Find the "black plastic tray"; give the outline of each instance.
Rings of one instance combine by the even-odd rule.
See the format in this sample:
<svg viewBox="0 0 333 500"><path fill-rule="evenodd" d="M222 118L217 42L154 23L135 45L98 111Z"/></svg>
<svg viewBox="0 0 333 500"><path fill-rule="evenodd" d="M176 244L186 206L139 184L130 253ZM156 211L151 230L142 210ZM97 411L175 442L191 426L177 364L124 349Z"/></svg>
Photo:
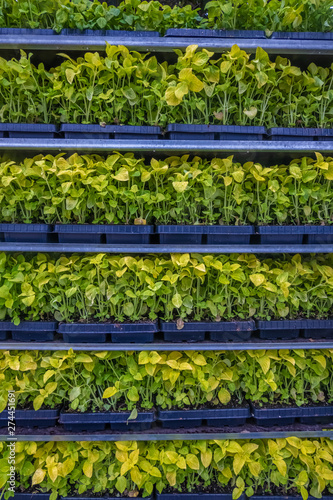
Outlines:
<svg viewBox="0 0 333 500"><path fill-rule="evenodd" d="M60 414L59 423L64 425L65 430L72 431L92 431L103 430L110 425L112 430L123 431L141 431L150 429L155 419L155 411L148 411L146 412L138 412L138 417L134 420L128 420L131 412L104 412L96 413L88 412L80 414L81 413L71 413L61 412Z"/></svg>
<svg viewBox="0 0 333 500"><path fill-rule="evenodd" d="M51 493L42 493L38 492L30 493L23 493L15 492L14 497L11 497L15 500L49 500L50 494Z"/></svg>
<svg viewBox="0 0 333 500"><path fill-rule="evenodd" d="M289 425L294 424L296 419L299 419L301 415L301 411L299 407L292 407L270 408L260 408L251 404L251 411L255 420L258 425L266 427L270 426L279 425Z"/></svg>
<svg viewBox="0 0 333 500"><path fill-rule="evenodd" d="M267 130L267 134L269 139L273 141L301 141L318 140L322 140L322 137L330 136L329 129L311 128L283 127L274 127Z"/></svg>
<svg viewBox="0 0 333 500"><path fill-rule="evenodd" d="M33 341L41 342L48 341L53 341L57 326L57 322L51 321L21 321L19 325L15 325L10 321L0 321L0 339L4 340L4 335L5 333L5 338L9 338L11 336L13 340L18 341L24 341L22 342Z"/></svg>
<svg viewBox="0 0 333 500"><path fill-rule="evenodd" d="M213 322L185 322L183 329L177 329L177 324L174 322L167 322L161 321L160 326L165 341L176 342L185 342L183 341L193 342L202 341L208 338L213 341L219 341L223 342L230 341L238 342L236 341L248 340L251 336L253 330L255 330L255 325L254 321L250 320L248 321Z"/></svg>
<svg viewBox="0 0 333 500"><path fill-rule="evenodd" d="M307 243L310 244L332 244L333 242L333 225L327 225L325 226L307 226Z"/></svg>
<svg viewBox="0 0 333 500"><path fill-rule="evenodd" d="M104 343L108 340L108 336L111 335L111 340L116 343L123 342L131 342L140 343L153 342L155 333L158 331L157 322L149 322L145 323L60 323L57 331L62 335L65 342L73 343L82 342Z"/></svg>
<svg viewBox="0 0 333 500"><path fill-rule="evenodd" d="M74 224L56 224L54 228L54 233L58 235L58 239L59 243L93 243L98 244L102 243L113 244L150 244L150 236L154 231L154 225L130 225Z"/></svg>
<svg viewBox="0 0 333 500"><path fill-rule="evenodd" d="M20 410L16 409L15 414L15 422L16 426L21 427L51 427L56 425L58 420L59 414L60 413L59 409L47 410L40 409L36 411L34 410ZM4 410L4 411L0 413L0 427L8 427L8 410Z"/></svg>
<svg viewBox="0 0 333 500"><path fill-rule="evenodd" d="M159 240L160 244L186 244L201 245L203 242L203 237L205 230L205 226L195 225L157 225L156 228L156 233L159 234Z"/></svg>
<svg viewBox="0 0 333 500"><path fill-rule="evenodd" d="M3 134L3 137L16 138L30 138L34 139L41 138L57 138L57 127L52 124L37 124L15 123L0 123L0 130Z"/></svg>
<svg viewBox="0 0 333 500"><path fill-rule="evenodd" d="M314 339L323 338L333 338L333 320L328 319L326 320L317 319L311 320L313 319L304 320L303 333L304 338L316 338Z"/></svg>
<svg viewBox="0 0 333 500"><path fill-rule="evenodd" d="M256 140L256 141L264 139L266 132L266 128L258 126L246 126L212 125L180 124L177 124L169 124L166 129L166 138L172 140L201 140Z"/></svg>
<svg viewBox="0 0 333 500"><path fill-rule="evenodd" d="M226 245L233 244L237 245L250 244L251 237L255 232L255 227L250 225L238 226L232 226L215 225L211 226L204 226L205 230L206 238L206 243L210 245Z"/></svg>
<svg viewBox="0 0 333 500"><path fill-rule="evenodd" d="M299 337L302 329L303 320L278 320L268 321L260 320L256 322L257 324L257 328L259 331L259 338L269 340L286 339L295 339Z"/></svg>
<svg viewBox="0 0 333 500"><path fill-rule="evenodd" d="M305 236L308 232L308 226L299 226L291 225L289 226L258 226L258 232L260 236L260 243L264 245L269 244L269 245L282 244L303 244L305 241Z"/></svg>
<svg viewBox="0 0 333 500"><path fill-rule="evenodd" d="M51 237L52 229L51 225L43 224L29 224L21 223L17 224L13 223L0 223L0 241L10 242L35 243L45 243L49 242Z"/></svg>
<svg viewBox="0 0 333 500"><path fill-rule="evenodd" d="M158 410L157 418L161 423L163 428L170 428L174 429L179 428L190 428L205 425L214 427L218 427L240 425L244 425L246 421L251 415L249 406L244 406L246 407L234 408L187 410L189 409L179 410Z"/></svg>
<svg viewBox="0 0 333 500"><path fill-rule="evenodd" d="M119 125L107 125L103 127L98 124L62 124L60 128L60 133L67 139L133 139L154 140L161 138L161 129L157 126L141 126Z"/></svg>
<svg viewBox="0 0 333 500"><path fill-rule="evenodd" d="M321 406L319 405L312 407L301 407L301 413L300 422L306 424L333 424L333 405L325 405Z"/></svg>

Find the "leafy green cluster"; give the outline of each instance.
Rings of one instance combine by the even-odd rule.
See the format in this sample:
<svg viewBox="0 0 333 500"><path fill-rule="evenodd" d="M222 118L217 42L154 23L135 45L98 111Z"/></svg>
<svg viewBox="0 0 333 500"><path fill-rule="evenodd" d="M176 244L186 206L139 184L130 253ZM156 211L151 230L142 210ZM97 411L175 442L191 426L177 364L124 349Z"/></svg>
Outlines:
<svg viewBox="0 0 333 500"><path fill-rule="evenodd" d="M258 258L254 255L240 254L225 255L179 254L166 255L126 256L105 254L57 256L42 254L30 256L0 253L0 320L11 319L18 325L21 319L38 320L53 317L58 320L69 322L77 320L84 321L129 320L156 319L158 315L168 321L175 319L220 321L236 318L294 318L299 316L325 318L331 315L333 300L333 254L313 256L287 255L276 258Z"/></svg>
<svg viewBox="0 0 333 500"><path fill-rule="evenodd" d="M160 352L94 352L0 351L0 413L7 407L8 391L15 391L19 407L33 406L36 411L43 406L54 408L60 404L77 411L132 411L131 418L135 418L139 409L150 409L157 406L162 408L213 407L220 404L227 405L232 398L234 404L248 400L263 405L267 403L296 405L300 406L310 403L333 403L333 383L331 375L333 368L333 350L262 350L258 351L228 351L214 352L210 351Z"/></svg>
<svg viewBox="0 0 333 500"><path fill-rule="evenodd" d="M64 154L45 156L41 155L19 162L4 160L0 165L0 222L86 223L121 224L145 223L168 224L280 224L284 223L299 224L331 224L333 220L333 200L331 194L331 182L333 178L333 158L325 158L316 152L316 160L307 157L292 160L290 164L266 167L254 162L236 163L232 157L208 159L173 156L162 160L152 159L149 164L142 158L136 158L133 153L116 153L106 158L96 155L80 155L76 154L64 159Z"/></svg>
<svg viewBox="0 0 333 500"><path fill-rule="evenodd" d="M233 499L237 500L244 491L249 497L259 490L270 494L275 486L282 490L286 496L296 490L307 500L309 492L312 497L321 498L323 490L333 491L333 443L329 438L313 439L302 439L295 437L277 439L229 440L122 442L31 442L17 441L16 446L16 472L20 486L26 490L32 485L37 491L52 492L49 500L56 500L58 495L67 496L74 488L80 495L86 492L116 494L134 497L141 491L145 497L150 495L155 487L160 492L171 487L175 491L185 489L189 492L212 484L233 489ZM10 450L6 443L0 441L0 487L4 487L8 479L9 466L8 462ZM5 499L11 494L6 490Z"/></svg>
<svg viewBox="0 0 333 500"><path fill-rule="evenodd" d="M211 0L205 5L208 12L208 18L210 26L214 28L229 29L244 29L265 30L268 37L275 31L332 31L333 23L333 14L332 10L333 2L330 0L289 0L285 1L277 0L247 0L246 2L242 0L225 1L217 0Z"/></svg>
<svg viewBox="0 0 333 500"><path fill-rule="evenodd" d="M203 15L199 15L199 9L194 9L184 1L172 8L157 1L127 0L120 2L118 6L112 5L95 0L0 0L0 27L39 28L51 28L58 32L63 28L86 29L141 30L159 30L163 35L167 28L208 28L265 30L268 37L274 31L332 31L333 21L332 0L250 0L246 2L242 0L213 0L207 3Z"/></svg>
<svg viewBox="0 0 333 500"><path fill-rule="evenodd" d="M41 28L52 29L59 33L62 29L97 30L160 31L163 35L168 28L191 28L204 27L208 25L206 20L198 14L199 9L192 9L190 5L177 5L172 8L157 1L126 0L114 3L119 5L109 5L98 0L0 0L0 27L29 28Z"/></svg>
<svg viewBox="0 0 333 500"><path fill-rule="evenodd" d="M181 122L203 124L213 123L247 125L319 127L333 127L333 64L328 68L319 67L312 62L304 72L285 58L278 56L273 63L265 51L259 47L254 59L236 45L217 59L212 59L213 53L206 50L197 51L197 45L188 46L185 53L176 49L177 63L159 62L155 57L107 44L105 57L95 53L88 53L76 60L64 55L65 59L58 67L47 70L41 62L37 67L32 64L31 58L22 51L20 60L0 58L0 119L4 122L86 123L142 125L147 124L164 126L168 123Z"/></svg>

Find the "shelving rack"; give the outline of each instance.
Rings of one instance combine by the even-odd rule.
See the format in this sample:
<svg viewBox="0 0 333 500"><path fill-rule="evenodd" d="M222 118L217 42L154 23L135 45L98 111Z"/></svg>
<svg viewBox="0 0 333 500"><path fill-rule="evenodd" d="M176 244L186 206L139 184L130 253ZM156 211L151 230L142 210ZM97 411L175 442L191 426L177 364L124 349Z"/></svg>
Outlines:
<svg viewBox="0 0 333 500"><path fill-rule="evenodd" d="M35 35L0 35L0 55L9 56L21 49L34 51L37 59L45 57L50 61L60 52L77 53L88 51L104 51L105 42L115 45L124 45L132 50L153 52L171 55L174 49L184 49L195 42L200 47L219 53L227 52L234 44L253 54L259 45L270 54L283 55L307 65L311 62L333 61L333 40L305 40L236 38L186 37L134 37L118 35L111 38L101 36ZM156 141L39 139L0 139L0 152L28 153L33 152L93 152L106 153L114 151L134 152L151 156L189 152L208 156L234 154L237 161L267 161L273 153L275 163L281 159L298 157L303 154L312 155L316 152L333 156L333 141L259 141L174 141L160 140ZM35 430L27 432L21 430L14 438L7 435L0 428L0 441L58 441L173 440L281 438L294 435L301 438L320 437L333 437L333 429L317 425L302 431L299 427L265 430L244 428L240 432L216 431L209 432L198 429L177 432L160 430L135 433L114 433L110 431L78 434L66 432L62 433L54 432L47 435ZM69 344L59 341L49 343L0 341L0 350L40 350L115 351L126 350L130 351L153 350L175 351L180 350L250 350L273 349L333 349L333 340L300 340L294 341L253 341L234 343L203 342L199 343L178 343L156 342L148 344ZM125 245L23 244L13 243L0 243L0 251L11 252L49 252L158 253L180 252L203 253L258 253L262 254L279 253L333 253L333 245L319 245L229 246L148 245L137 248Z"/></svg>

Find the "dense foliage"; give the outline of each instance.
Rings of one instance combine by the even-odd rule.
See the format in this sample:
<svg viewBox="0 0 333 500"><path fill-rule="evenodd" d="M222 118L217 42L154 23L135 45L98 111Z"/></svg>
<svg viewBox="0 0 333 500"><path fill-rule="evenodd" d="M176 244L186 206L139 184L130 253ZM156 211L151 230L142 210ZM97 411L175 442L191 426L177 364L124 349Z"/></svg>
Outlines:
<svg viewBox="0 0 333 500"><path fill-rule="evenodd" d="M135 321L148 318L155 319L158 315L168 321L179 318L186 320L210 320L217 321L252 317L268 319L275 318L316 317L323 318L331 316L333 297L333 254L313 256L287 255L276 258L258 258L253 255L242 254L224 255L177 254L167 255L150 255L139 257L104 254L57 256L42 254L28 256L0 253L0 319L13 319L17 325L21 319L37 320L51 318L69 322L77 320L84 321L126 320Z"/></svg>
<svg viewBox="0 0 333 500"><path fill-rule="evenodd" d="M257 351L224 351L146 352L96 352L0 351L0 412L6 408L9 390L15 390L18 406L25 407L32 403L36 411L44 405L53 408L60 404L77 411L131 411L134 418L138 409L150 409L157 406L168 409L175 408L227 405L232 400L233 404L240 404L245 401L259 402L262 406L267 403L296 405L332 403L333 399L333 350L261 350Z"/></svg>
<svg viewBox="0 0 333 500"><path fill-rule="evenodd" d="M117 152L106 158L96 155L81 155L76 154L64 159L64 154L43 156L39 155L20 162L5 160L0 163L0 222L88 223L119 224L148 223L165 224L280 224L284 223L299 224L331 224L333 219L333 202L331 194L331 182L333 178L333 158L324 158L317 152L315 160L307 157L292 160L289 165L264 166L258 163L247 162L243 165L234 161L233 157L208 159L173 156L162 160L153 159L149 162L130 153L123 155Z"/></svg>
<svg viewBox="0 0 333 500"><path fill-rule="evenodd" d="M134 442L16 442L16 471L18 483L25 489L32 485L37 491L52 491L51 500L55 500L58 495L66 496L75 489L80 494L107 492L110 496L119 492L125 496L136 497L140 491L147 497L153 491L154 485L160 493L169 487L179 490L183 488L190 492L194 491L198 488L216 484L233 490L233 498L237 499L244 491L249 497L257 491L270 494L277 486L285 495L296 491L301 493L304 500L310 495L320 499L323 491L333 492L333 443L329 438L313 439L302 439L293 437L279 439L233 440ZM9 448L5 442L0 442L0 487L4 487L7 479ZM4 498L8 498L8 490Z"/></svg>
<svg viewBox="0 0 333 500"><path fill-rule="evenodd" d="M199 9L193 9L190 5L186 5L186 0L179 2L179 6L171 7L157 1L126 0L121 2L113 2L110 6L105 2L85 0L0 0L0 27L43 28L51 28L58 32L64 28L84 29L141 30L159 30L162 34L169 28L211 28L234 29L260 29L265 30L268 37L274 31L331 31L333 25L332 0L265 0L252 0L245 2L241 0L213 0L208 3L204 12L200 16Z"/></svg>
<svg viewBox="0 0 333 500"><path fill-rule="evenodd" d="M132 125L157 124L164 126L168 123L213 123L247 125L318 127L333 127L333 62L330 68L323 68L312 63L303 71L279 55L273 63L265 51L259 47L254 58L236 45L218 58L213 58L214 53L204 49L197 52L197 45L188 46L185 53L176 49L177 63L159 62L156 57L107 44L105 57L95 53L87 53L75 60L63 54L65 59L57 68L45 69L43 62L36 67L22 50L20 60L0 58L0 120L4 122L53 123L65 122L74 123L128 124Z"/></svg>

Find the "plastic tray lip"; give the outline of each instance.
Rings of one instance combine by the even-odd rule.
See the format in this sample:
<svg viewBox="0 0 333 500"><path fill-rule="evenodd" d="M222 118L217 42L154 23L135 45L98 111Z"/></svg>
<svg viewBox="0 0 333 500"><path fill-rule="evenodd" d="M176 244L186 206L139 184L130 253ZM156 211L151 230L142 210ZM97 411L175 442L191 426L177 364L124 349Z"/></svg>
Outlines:
<svg viewBox="0 0 333 500"><path fill-rule="evenodd" d="M101 234L124 233L129 234L133 233L142 234L150 234L154 232L154 225L150 225L118 224L69 224L54 224L54 232L61 233L88 233Z"/></svg>
<svg viewBox="0 0 333 500"><path fill-rule="evenodd" d="M197 124L175 123L169 123L164 131L169 132L173 132L192 133L190 132L203 133L211 132L218 133L251 134L249 133L259 134L266 134L266 126L236 125L228 125L206 124Z"/></svg>
<svg viewBox="0 0 333 500"><path fill-rule="evenodd" d="M201 225L167 225L159 224L155 226L157 235L158 234L204 234L205 232L205 226Z"/></svg>
<svg viewBox="0 0 333 500"><path fill-rule="evenodd" d="M108 124L104 126L97 124L88 124L66 123L62 123L60 127L60 132L79 132L102 133L106 134L111 133L134 133L139 135L144 134L161 134L161 129L159 126L141 125L122 125Z"/></svg>
<svg viewBox="0 0 333 500"><path fill-rule="evenodd" d="M213 332L220 331L232 331L236 332L239 331L254 331L256 328L254 320L245 320L243 321L229 321L213 322L213 321L184 322L184 326L182 329L178 329L175 321L160 321L160 328L162 332L179 332L186 331L184 332L197 331L215 331Z"/></svg>
<svg viewBox="0 0 333 500"><path fill-rule="evenodd" d="M319 128L313 127L272 127L267 129L267 133L268 137L275 135L279 135L292 136L296 135L303 136L315 136L319 137L325 135L332 135L328 132L332 130L330 129Z"/></svg>
<svg viewBox="0 0 333 500"><path fill-rule="evenodd" d="M278 235L279 234L306 234L309 232L308 228L312 226L302 225L258 225L257 228L258 233L263 235L270 234Z"/></svg>
<svg viewBox="0 0 333 500"><path fill-rule="evenodd" d="M229 38L251 38L266 39L265 31L261 30L230 30L216 29L194 28L169 28L166 32L165 37L170 37L175 36L179 37L186 36L204 37Z"/></svg>
<svg viewBox="0 0 333 500"><path fill-rule="evenodd" d="M61 411L59 418L59 424L78 424L85 423L89 424L100 423L122 423L126 424L131 413L130 411L118 412L92 412L72 413ZM137 418L129 421L129 422L134 423L153 423L156 419L156 412L152 410L153 411L138 412Z"/></svg>
<svg viewBox="0 0 333 500"><path fill-rule="evenodd" d="M0 122L0 131L19 132L58 132L58 126L54 124L44 123L20 123Z"/></svg>
<svg viewBox="0 0 333 500"><path fill-rule="evenodd" d="M290 32L286 31L280 32L275 30L270 37L272 39L287 39L310 40L333 40L333 32Z"/></svg>
<svg viewBox="0 0 333 500"><path fill-rule="evenodd" d="M19 330L17 331L23 330L43 332L44 331L55 331L57 327L58 323L57 321L21 321L18 325L14 325L14 323L9 320L7 321L0 321L0 331L9 330Z"/></svg>
<svg viewBox="0 0 333 500"><path fill-rule="evenodd" d="M158 331L158 323L156 319L155 321L138 323L104 323L97 323L74 323L59 323L57 331L62 334L77 333L106 333L104 334L113 333L143 333L154 332L154 333Z"/></svg>
<svg viewBox="0 0 333 500"><path fill-rule="evenodd" d="M41 409L37 410L29 409L22 410L18 409L15 410L15 419L21 419L32 420L37 418L42 419L57 418L60 414L60 408L54 409ZM4 410L0 414L0 419L8 416L8 410Z"/></svg>
<svg viewBox="0 0 333 500"><path fill-rule="evenodd" d="M291 329L296 329L294 330L302 329L333 328L333 319L308 319L304 318L302 319L295 319L267 320L256 320L256 324L258 329L265 330L273 330L280 329L278 330Z"/></svg>
<svg viewBox="0 0 333 500"><path fill-rule="evenodd" d="M165 421L172 420L200 419L225 418L233 418L231 417L239 418L241 417L246 418L250 418L251 414L250 407L248 403L238 408L219 408L215 409L211 408L203 409L181 409L177 410L157 409L157 418Z"/></svg>
<svg viewBox="0 0 333 500"><path fill-rule="evenodd" d="M255 233L255 226L253 225L247 224L245 225L204 225L205 231L208 234L243 234L247 235L250 234L250 235Z"/></svg>
<svg viewBox="0 0 333 500"><path fill-rule="evenodd" d="M11 223L5 222L0 224L0 232L15 232L13 233L20 232L31 232L52 233L52 225L43 223Z"/></svg>

